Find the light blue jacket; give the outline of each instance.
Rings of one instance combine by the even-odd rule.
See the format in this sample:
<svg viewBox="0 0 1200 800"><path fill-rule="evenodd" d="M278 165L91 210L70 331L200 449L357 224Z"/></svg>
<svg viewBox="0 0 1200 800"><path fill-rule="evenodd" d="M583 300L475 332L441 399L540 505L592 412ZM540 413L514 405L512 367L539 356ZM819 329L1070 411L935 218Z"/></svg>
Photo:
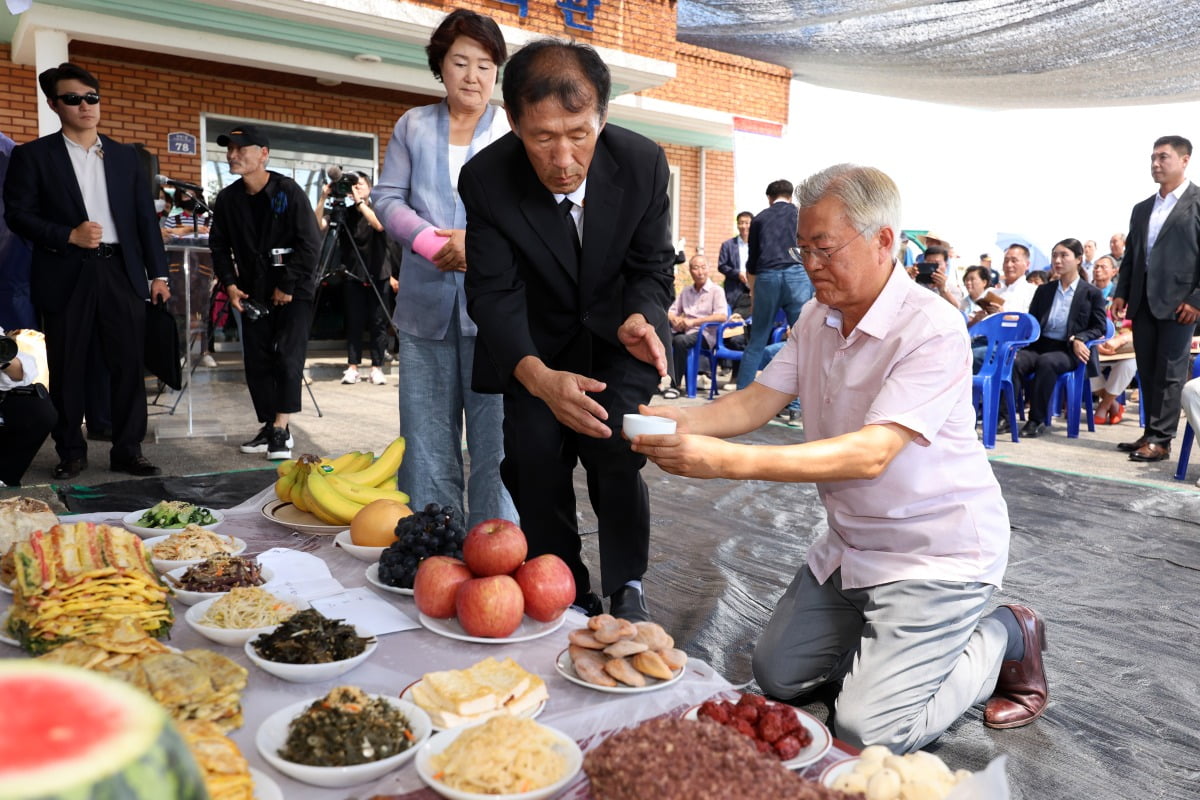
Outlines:
<svg viewBox="0 0 1200 800"><path fill-rule="evenodd" d="M427 339L444 340L456 302L461 336L475 336L478 330L467 314L463 272L442 272L431 262L413 251L411 245L418 233L431 226L437 229L464 229L466 224L466 211L450 179L449 162L449 109L445 99L437 104L411 109L399 118L387 149L383 169L372 195L376 211L391 237L402 244L404 249L393 321L398 331ZM489 105L477 124L468 152L467 160L508 130L506 116L497 106Z"/></svg>

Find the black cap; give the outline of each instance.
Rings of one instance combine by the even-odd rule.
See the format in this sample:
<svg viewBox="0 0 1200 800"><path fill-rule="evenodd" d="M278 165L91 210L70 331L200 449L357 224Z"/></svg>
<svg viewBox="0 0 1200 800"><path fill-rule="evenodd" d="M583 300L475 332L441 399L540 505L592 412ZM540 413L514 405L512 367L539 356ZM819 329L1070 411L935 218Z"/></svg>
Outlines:
<svg viewBox="0 0 1200 800"><path fill-rule="evenodd" d="M269 147L269 140L266 134L253 124L243 124L235 127L226 134L219 135L216 142L220 147L255 145L263 147Z"/></svg>

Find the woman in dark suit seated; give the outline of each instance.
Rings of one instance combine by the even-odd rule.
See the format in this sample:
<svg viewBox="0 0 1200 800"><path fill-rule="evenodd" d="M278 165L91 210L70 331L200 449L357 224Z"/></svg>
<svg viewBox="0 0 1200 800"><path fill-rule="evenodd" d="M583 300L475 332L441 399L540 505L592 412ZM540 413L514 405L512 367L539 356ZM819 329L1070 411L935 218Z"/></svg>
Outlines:
<svg viewBox="0 0 1200 800"><path fill-rule="evenodd" d="M1080 270L1084 249L1077 239L1067 238L1054 245L1051 256L1052 280L1037 289L1030 304L1029 313L1037 319L1041 327L1040 338L1016 354L1013 370L1014 385L1023 385L1029 405L1028 419L1019 435L1034 438L1048 430L1046 416L1048 407L1058 376L1072 370L1081 362L1087 362L1094 357L1086 342L1103 337L1106 331L1105 301L1102 292L1088 282ZM1032 372L1032 380L1026 380Z"/></svg>

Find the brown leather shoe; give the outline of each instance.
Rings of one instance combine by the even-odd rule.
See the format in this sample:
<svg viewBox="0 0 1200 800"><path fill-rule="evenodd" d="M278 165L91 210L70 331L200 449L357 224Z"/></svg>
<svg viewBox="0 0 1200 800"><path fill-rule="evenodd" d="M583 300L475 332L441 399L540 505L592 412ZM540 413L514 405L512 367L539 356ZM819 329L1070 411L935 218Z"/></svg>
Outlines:
<svg viewBox="0 0 1200 800"><path fill-rule="evenodd" d="M1138 450L1150 442L1147 437L1143 435L1133 442L1124 442L1116 444L1117 449L1123 452L1133 452Z"/></svg>
<svg viewBox="0 0 1200 800"><path fill-rule="evenodd" d="M1024 641L1024 657L1020 660L1005 660L1002 665L994 693L985 706L984 723L988 727L1002 729L1019 727L1029 724L1042 715L1048 702L1048 687L1041 653L1046 649L1045 628L1043 620L1031 609L1021 605L1007 604L1022 628Z"/></svg>
<svg viewBox="0 0 1200 800"><path fill-rule="evenodd" d="M1129 459L1133 461L1142 462L1155 462L1167 459L1170 455L1170 448L1169 444L1165 445L1154 443L1147 443L1129 454Z"/></svg>

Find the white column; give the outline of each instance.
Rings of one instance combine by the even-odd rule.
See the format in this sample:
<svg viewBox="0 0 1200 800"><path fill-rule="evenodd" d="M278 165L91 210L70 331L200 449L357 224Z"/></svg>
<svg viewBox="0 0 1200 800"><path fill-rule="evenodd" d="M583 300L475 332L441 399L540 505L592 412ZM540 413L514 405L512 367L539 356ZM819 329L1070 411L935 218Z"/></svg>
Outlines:
<svg viewBox="0 0 1200 800"><path fill-rule="evenodd" d="M69 60L69 37L65 32L51 29L39 29L34 32L35 56L35 76L52 67L56 67L61 63ZM59 118L49 107L37 83L35 78L33 90L37 100L39 137L59 131L61 125Z"/></svg>

